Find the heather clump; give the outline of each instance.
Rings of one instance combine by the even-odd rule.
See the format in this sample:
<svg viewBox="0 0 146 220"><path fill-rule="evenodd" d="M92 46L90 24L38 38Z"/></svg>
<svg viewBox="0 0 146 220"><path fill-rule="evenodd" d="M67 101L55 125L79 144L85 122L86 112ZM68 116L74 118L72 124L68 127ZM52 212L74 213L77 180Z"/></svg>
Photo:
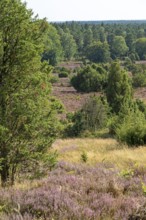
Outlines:
<svg viewBox="0 0 146 220"><path fill-rule="evenodd" d="M39 180L35 187L24 189L11 188L7 189L0 189L0 200L1 214L0 219L5 220L19 219L30 220L50 220L54 219L65 220L63 219L72 220L79 220L111 219L127 219L141 206L143 206L146 201L142 186L142 182L145 182L145 176L138 171L131 175L125 177L120 174L120 171L110 164L100 163L93 167L84 163L80 165L76 164L72 164L61 161L58 164L55 170L51 171L47 177L41 180Z"/></svg>

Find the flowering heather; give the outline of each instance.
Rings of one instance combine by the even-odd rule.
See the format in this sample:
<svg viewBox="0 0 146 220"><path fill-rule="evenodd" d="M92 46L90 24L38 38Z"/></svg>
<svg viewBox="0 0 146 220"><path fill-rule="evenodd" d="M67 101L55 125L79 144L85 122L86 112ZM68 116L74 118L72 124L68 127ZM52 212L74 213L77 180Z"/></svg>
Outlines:
<svg viewBox="0 0 146 220"><path fill-rule="evenodd" d="M119 171L109 164L100 163L93 167L90 167L86 165L76 165L64 162L60 162L55 170L50 172L47 178L40 180L36 186L26 190L22 190L13 188L0 190L0 219L3 220L73 220L101 220L105 219L124 220L132 219L133 213L137 213L138 209L146 204L146 199L142 187L142 183L144 183L146 179L143 171L138 171L138 169L129 176L123 176Z"/></svg>

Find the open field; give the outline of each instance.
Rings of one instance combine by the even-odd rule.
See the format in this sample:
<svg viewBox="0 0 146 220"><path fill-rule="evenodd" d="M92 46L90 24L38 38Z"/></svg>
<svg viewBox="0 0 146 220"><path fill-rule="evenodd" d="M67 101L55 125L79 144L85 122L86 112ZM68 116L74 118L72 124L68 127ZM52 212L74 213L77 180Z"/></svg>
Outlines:
<svg viewBox="0 0 146 220"><path fill-rule="evenodd" d="M58 162L55 168L44 177L39 180L28 180L9 188L4 189L0 188L0 220L69 220L146 220L146 215L145 211L146 207L146 147L132 148L118 144L116 140L112 139L93 139L86 138L82 139L59 139L53 144L52 151L57 150L59 154ZM87 156L87 163L81 162L81 154L84 152Z"/></svg>
<svg viewBox="0 0 146 220"><path fill-rule="evenodd" d="M84 151L87 155L88 159L87 160L87 164L92 165L96 165L94 164L102 162L107 163L111 163L118 167L122 169L126 169L141 165L146 166L146 147L133 148L129 148L125 145L123 145L119 144L116 140L112 139L94 139L86 138L82 139L78 138L79 139L66 139L62 140L62 139L56 141L53 145L53 149L57 150L59 154L59 160L67 161L73 163L81 163L81 156Z"/></svg>
<svg viewBox="0 0 146 220"><path fill-rule="evenodd" d="M3 220L58 220L145 220L146 218L145 210L146 206L146 169L145 165L146 157L146 148L142 147L133 149L129 149L125 146L121 146L114 139L68 139L66 140L58 140L53 144L53 149L58 150L59 156L59 160L55 169L49 172L47 176L38 180L29 181L18 184L15 187L3 189L0 188L0 219ZM88 157L87 163L83 163L81 160L81 154L83 151L87 153Z"/></svg>

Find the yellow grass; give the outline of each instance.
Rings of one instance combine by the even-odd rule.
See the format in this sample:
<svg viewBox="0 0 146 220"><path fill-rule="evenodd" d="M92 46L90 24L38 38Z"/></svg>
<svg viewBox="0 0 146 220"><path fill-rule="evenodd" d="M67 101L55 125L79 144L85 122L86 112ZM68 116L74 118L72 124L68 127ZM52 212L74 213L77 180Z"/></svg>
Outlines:
<svg viewBox="0 0 146 220"><path fill-rule="evenodd" d="M87 163L91 165L93 165L97 163L98 162L109 162L115 164L117 167L122 168L128 168L131 164L133 165L137 165L137 166L141 165L145 166L146 164L146 146L135 148L128 148L127 146L119 144L116 140L112 139L93 139L86 138L82 139L66 139L62 140L60 139L56 141L53 145L53 149L57 150L59 154L59 160L67 161L70 162L81 163L81 155L84 151L87 154L88 158Z"/></svg>

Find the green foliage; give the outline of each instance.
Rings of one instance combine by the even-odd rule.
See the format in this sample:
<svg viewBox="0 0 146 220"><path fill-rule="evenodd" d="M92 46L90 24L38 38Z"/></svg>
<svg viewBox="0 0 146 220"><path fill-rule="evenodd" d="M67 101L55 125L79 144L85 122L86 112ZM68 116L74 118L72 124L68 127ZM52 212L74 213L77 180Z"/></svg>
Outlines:
<svg viewBox="0 0 146 220"><path fill-rule="evenodd" d="M90 61L95 62L108 62L110 59L110 54L109 47L108 43L104 42L105 43L101 43L99 40L97 43L94 43L90 45L87 49L86 56Z"/></svg>
<svg viewBox="0 0 146 220"><path fill-rule="evenodd" d="M31 176L28 178L32 180L33 179L39 179L45 176L47 172L52 170L56 165L58 161L57 162L58 156L58 155L57 151L53 151L55 152L48 152L48 153L41 155L40 153L41 160L40 162L40 158L37 162L36 160L36 163L31 163L30 161L30 163L27 167L27 168L22 167L22 171L24 175L29 169L29 173L31 173Z"/></svg>
<svg viewBox="0 0 146 220"><path fill-rule="evenodd" d="M120 36L115 36L113 40L111 48L112 52L112 57L115 58L120 58L126 54L127 51L128 53L128 48L125 41L124 37Z"/></svg>
<svg viewBox="0 0 146 220"><path fill-rule="evenodd" d="M92 29L89 27L87 27L84 32L84 43L83 47L85 51L87 47L91 44L93 40L93 36Z"/></svg>
<svg viewBox="0 0 146 220"><path fill-rule="evenodd" d="M137 100L136 98L135 103L140 112L144 113L145 117L146 115L146 105L142 100L138 99Z"/></svg>
<svg viewBox="0 0 146 220"><path fill-rule="evenodd" d="M63 50L64 54L64 58L68 60L70 60L74 57L77 52L77 46L75 41L72 35L69 30L70 29L66 29L65 33L62 29L60 33L61 39L61 43Z"/></svg>
<svg viewBox="0 0 146 220"><path fill-rule="evenodd" d="M145 116L138 108L139 107L135 105L135 108L131 108L128 112L127 110L127 115L125 112L124 114L122 113L118 115L120 123L115 126L115 132L118 139L118 140L127 144L130 146L137 146L146 144L146 128L145 121L146 123ZM121 114L122 114L124 115L122 116Z"/></svg>
<svg viewBox="0 0 146 220"><path fill-rule="evenodd" d="M51 83L53 84L59 82L59 77L55 75L52 75L51 79L50 80Z"/></svg>
<svg viewBox="0 0 146 220"><path fill-rule="evenodd" d="M124 105L127 105L127 103L130 103L132 98L132 89L130 79L128 78L128 74L121 68L119 63L117 62L113 62L111 66L110 71L108 77L108 86L106 91L107 99L111 108L114 113L118 113Z"/></svg>
<svg viewBox="0 0 146 220"><path fill-rule="evenodd" d="M132 169L125 169L127 170L123 170L120 172L120 176L127 178L128 178L132 177L134 173Z"/></svg>
<svg viewBox="0 0 146 220"><path fill-rule="evenodd" d="M138 73L140 74L136 74L134 75L132 81L134 82L132 82L134 87L145 87L146 85L146 73Z"/></svg>
<svg viewBox="0 0 146 220"><path fill-rule="evenodd" d="M68 77L68 73L69 72L63 71L62 72L58 74L59 78Z"/></svg>
<svg viewBox="0 0 146 220"><path fill-rule="evenodd" d="M124 64L125 68L131 72L132 72L133 77L132 78L132 83L134 87L144 87L146 84L146 72L145 65L142 65L133 63L129 57L128 56L125 60Z"/></svg>
<svg viewBox="0 0 146 220"><path fill-rule="evenodd" d="M129 145L130 146L138 146L146 144L146 126L138 124L128 125L130 124L124 123L117 131L118 140L119 140Z"/></svg>
<svg viewBox="0 0 146 220"><path fill-rule="evenodd" d="M42 56L42 61L46 60L47 61L48 61L50 65L54 65L52 66L59 64L57 63L63 59L63 48L62 48L59 34L57 32L56 28L54 27L50 24L48 24L47 27L46 34L44 36L44 50Z"/></svg>
<svg viewBox="0 0 146 220"><path fill-rule="evenodd" d="M71 79L71 83L76 90L80 92L85 92L100 91L104 88L106 83L107 83L107 74L105 70L102 67L98 66L91 66L89 65L84 67L76 74L78 75L72 77L74 78Z"/></svg>
<svg viewBox="0 0 146 220"><path fill-rule="evenodd" d="M93 132L102 128L106 127L107 123L108 116L109 112L109 107L105 98L103 97L92 96L83 106L82 109L74 114L71 119L72 124L69 126L66 132L67 132L69 136L76 136L80 135L84 132L86 131Z"/></svg>
<svg viewBox="0 0 146 220"><path fill-rule="evenodd" d="M86 152L84 152L86 151L82 152L81 157L81 161L85 163L87 162L88 158L88 156Z"/></svg>
<svg viewBox="0 0 146 220"><path fill-rule="evenodd" d="M129 31L126 35L125 40L130 52L133 52L135 48L134 47L135 38L134 34Z"/></svg>
<svg viewBox="0 0 146 220"><path fill-rule="evenodd" d="M65 67L58 66L54 68L54 72L57 73L58 73L59 78L68 77L71 72L71 70Z"/></svg>
<svg viewBox="0 0 146 220"><path fill-rule="evenodd" d="M84 129L94 131L102 128L106 126L107 120L107 115L109 110L107 102L105 98L104 97L100 97L92 96L84 105L82 109L83 116L84 120Z"/></svg>
<svg viewBox="0 0 146 220"><path fill-rule="evenodd" d="M142 73L142 66L138 64L138 65L134 63L133 63L129 58L125 60L124 65L128 71L132 72L132 74L137 74L138 72L138 75L141 71Z"/></svg>
<svg viewBox="0 0 146 220"><path fill-rule="evenodd" d="M139 38L138 40L137 38L135 45L136 51L138 54L141 60L142 59L146 59L146 38Z"/></svg>
<svg viewBox="0 0 146 220"><path fill-rule="evenodd" d="M82 59L84 57L89 57L90 60L96 62L105 62L106 58L110 56L113 59L119 58L122 59L126 56L130 57L131 61L139 60L139 55L141 59L145 59L145 46L143 41L138 45L140 39L145 39L145 34L146 24L144 21L134 22L128 22L123 21L119 22L103 22L103 24L96 22L92 22L72 22L56 23L52 25L57 29L61 39L61 43L64 51L68 50L72 51L73 47L72 42L74 41L76 46L76 53L74 53L73 58L77 57ZM65 54L65 59L68 59L66 55ZM71 36L64 36L68 34ZM69 43L71 48L68 47ZM72 36L73 41L71 39ZM98 50L95 49L98 48Z"/></svg>
<svg viewBox="0 0 146 220"><path fill-rule="evenodd" d="M66 72L69 74L71 73L71 70L63 66L64 67L58 66L56 66L53 71L53 72L57 73Z"/></svg>
<svg viewBox="0 0 146 220"><path fill-rule="evenodd" d="M145 196L146 194L146 186L144 182L142 182L142 189Z"/></svg>
<svg viewBox="0 0 146 220"><path fill-rule="evenodd" d="M42 159L44 154L46 153L59 132L59 125L56 114L61 111L62 107L60 103L50 96L51 89L51 85L50 81L51 77L51 69L47 62L41 63L41 57L44 47L44 34L46 34L48 25L46 21L35 18L32 19L32 12L26 9L26 6L18 0L10 1L5 0L0 2L0 33L2 33L2 50L3 52L0 57L0 135L0 152L1 168L0 172L2 184L4 187L8 182L14 183L14 174L23 166L27 167L30 163L33 164Z"/></svg>
<svg viewBox="0 0 146 220"><path fill-rule="evenodd" d="M72 137L79 136L83 129L83 122L82 115L81 111L77 111L79 112L74 112L76 113L72 114L71 113L67 115L67 126L65 127L64 134L65 137Z"/></svg>

